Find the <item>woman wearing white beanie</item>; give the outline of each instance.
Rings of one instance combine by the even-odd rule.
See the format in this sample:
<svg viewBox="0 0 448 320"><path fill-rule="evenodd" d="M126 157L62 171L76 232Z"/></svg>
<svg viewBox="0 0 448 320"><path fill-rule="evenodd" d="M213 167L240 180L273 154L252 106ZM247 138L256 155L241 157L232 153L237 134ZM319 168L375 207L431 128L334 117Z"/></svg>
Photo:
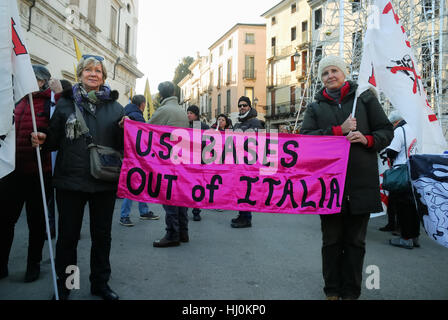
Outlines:
<svg viewBox="0 0 448 320"><path fill-rule="evenodd" d="M382 211L379 186L379 176L377 162L377 152L389 145L393 137L393 128L376 97L371 91L367 90L358 97L356 115L351 114L356 94L357 84L351 81L346 81L346 75L347 69L344 60L336 56L329 56L321 59L318 70L318 74L324 86L316 95L315 101L308 106L304 116L301 133L311 135L325 135L344 136L351 142L343 199L340 213L331 215L320 215L323 242L322 247L322 259L323 275L325 284L324 291L328 300L349 299L358 299L361 293L361 287L367 226L371 213Z"/></svg>

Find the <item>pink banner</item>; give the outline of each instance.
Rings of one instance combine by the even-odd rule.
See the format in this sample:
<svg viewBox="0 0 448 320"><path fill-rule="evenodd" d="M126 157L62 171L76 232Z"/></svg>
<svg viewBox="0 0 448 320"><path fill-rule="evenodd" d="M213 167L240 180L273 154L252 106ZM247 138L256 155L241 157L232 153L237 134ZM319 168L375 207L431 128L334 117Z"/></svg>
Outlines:
<svg viewBox="0 0 448 320"><path fill-rule="evenodd" d="M346 137L330 136L311 136L257 132L243 132L190 129L152 125L126 120L125 125L125 154L119 182L118 196L132 200L195 208L298 214L330 214L340 212L350 145Z"/></svg>

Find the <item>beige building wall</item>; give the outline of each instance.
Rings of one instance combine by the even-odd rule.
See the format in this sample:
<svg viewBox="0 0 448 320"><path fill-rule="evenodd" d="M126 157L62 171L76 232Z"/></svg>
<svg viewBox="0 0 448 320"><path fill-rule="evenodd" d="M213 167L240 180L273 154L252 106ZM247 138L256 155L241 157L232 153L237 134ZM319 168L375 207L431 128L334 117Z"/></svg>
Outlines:
<svg viewBox="0 0 448 320"><path fill-rule="evenodd" d="M35 6L30 9L32 2L24 0L17 0L22 26L32 61L46 66L54 78L64 79L75 82L75 67L77 63L73 39L74 35L77 39L79 47L83 54L93 54L103 56L108 73L107 84L120 93L119 102L123 105L127 105L130 95L131 87L135 88L136 79L144 76L137 68L136 49L138 21L138 0L56 0L36 1ZM112 23L112 6L116 11L116 20ZM29 25L30 11L31 13L31 22Z"/></svg>
<svg viewBox="0 0 448 320"><path fill-rule="evenodd" d="M251 100L253 107L256 107L258 114L258 118L264 120L264 107L266 103L265 92L265 69L264 65L265 57L265 25L243 24L237 24L209 48L210 55L209 56L210 67L209 72L212 90L211 93L211 117L213 123L218 113L223 113L229 115L235 124L238 116L238 109L237 105L239 97L247 94Z"/></svg>
<svg viewBox="0 0 448 320"><path fill-rule="evenodd" d="M278 129L280 125L288 124L295 121L295 116L299 108L304 85L308 71L310 60L310 31L311 21L310 14L311 10L306 0L285 0L280 2L262 15L266 20L266 55L267 59L266 63L267 85L267 127L270 129ZM298 62L295 62L294 55L298 55Z"/></svg>

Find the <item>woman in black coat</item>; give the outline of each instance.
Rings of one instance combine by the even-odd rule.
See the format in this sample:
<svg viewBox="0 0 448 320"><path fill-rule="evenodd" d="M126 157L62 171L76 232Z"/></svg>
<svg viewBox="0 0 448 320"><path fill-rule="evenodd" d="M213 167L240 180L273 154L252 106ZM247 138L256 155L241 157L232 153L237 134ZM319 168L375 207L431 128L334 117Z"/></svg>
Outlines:
<svg viewBox="0 0 448 320"><path fill-rule="evenodd" d="M118 295L107 285L111 271L109 257L111 242L111 227L116 195L117 183L95 179L90 173L89 138L80 134L80 123L76 117L75 108L79 108L84 118L90 134L95 144L111 147L117 150L123 150L123 129L124 111L122 106L116 101L118 93L109 89L104 83L107 73L102 57L85 55L79 62L77 73L80 83L74 85L72 90L66 91L58 103L50 124L47 134L41 133L32 136L33 147L43 143L43 148L52 151L58 150L54 174L53 183L56 189L56 197L59 214L59 230L56 248L56 270L58 277L58 289L60 299L67 299L70 291L66 286L66 268L71 265L77 265L77 246L82 223L85 204L89 203L90 223L90 229L92 242L91 253L91 272L90 277L92 294L100 296L106 300L118 300Z"/></svg>
<svg viewBox="0 0 448 320"><path fill-rule="evenodd" d="M378 167L377 162L377 152L389 145L393 137L393 128L375 95L369 90L365 91L358 97L355 115L351 115L356 93L357 85L350 81L345 81L346 65L340 57L330 56L321 60L318 73L325 87L316 96L316 101L308 105L304 118L301 133L311 135L344 135L351 143L341 212L337 214L320 216L323 241L322 248L322 259L323 275L325 283L324 291L328 299L332 300L343 299L356 299L360 297L364 257L365 253L365 239L370 213L382 211L380 196Z"/></svg>

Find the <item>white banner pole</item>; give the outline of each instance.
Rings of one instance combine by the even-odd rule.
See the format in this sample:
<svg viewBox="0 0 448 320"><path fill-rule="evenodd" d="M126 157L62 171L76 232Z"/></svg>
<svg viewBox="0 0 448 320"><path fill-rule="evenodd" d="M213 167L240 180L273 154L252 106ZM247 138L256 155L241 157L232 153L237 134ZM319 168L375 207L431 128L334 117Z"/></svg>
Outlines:
<svg viewBox="0 0 448 320"><path fill-rule="evenodd" d="M49 225L48 212L47 202L46 198L41 159L40 152L40 147L37 145L36 150L40 180L42 195L43 204L45 217L46 226L46 230L49 248L50 258L52 268L54 291L56 300L59 300L57 285L57 281L55 267L52 244L51 239L51 234ZM33 130L36 135L37 133L37 128L34 109L34 105L33 101L32 94L28 94L32 118Z"/></svg>

